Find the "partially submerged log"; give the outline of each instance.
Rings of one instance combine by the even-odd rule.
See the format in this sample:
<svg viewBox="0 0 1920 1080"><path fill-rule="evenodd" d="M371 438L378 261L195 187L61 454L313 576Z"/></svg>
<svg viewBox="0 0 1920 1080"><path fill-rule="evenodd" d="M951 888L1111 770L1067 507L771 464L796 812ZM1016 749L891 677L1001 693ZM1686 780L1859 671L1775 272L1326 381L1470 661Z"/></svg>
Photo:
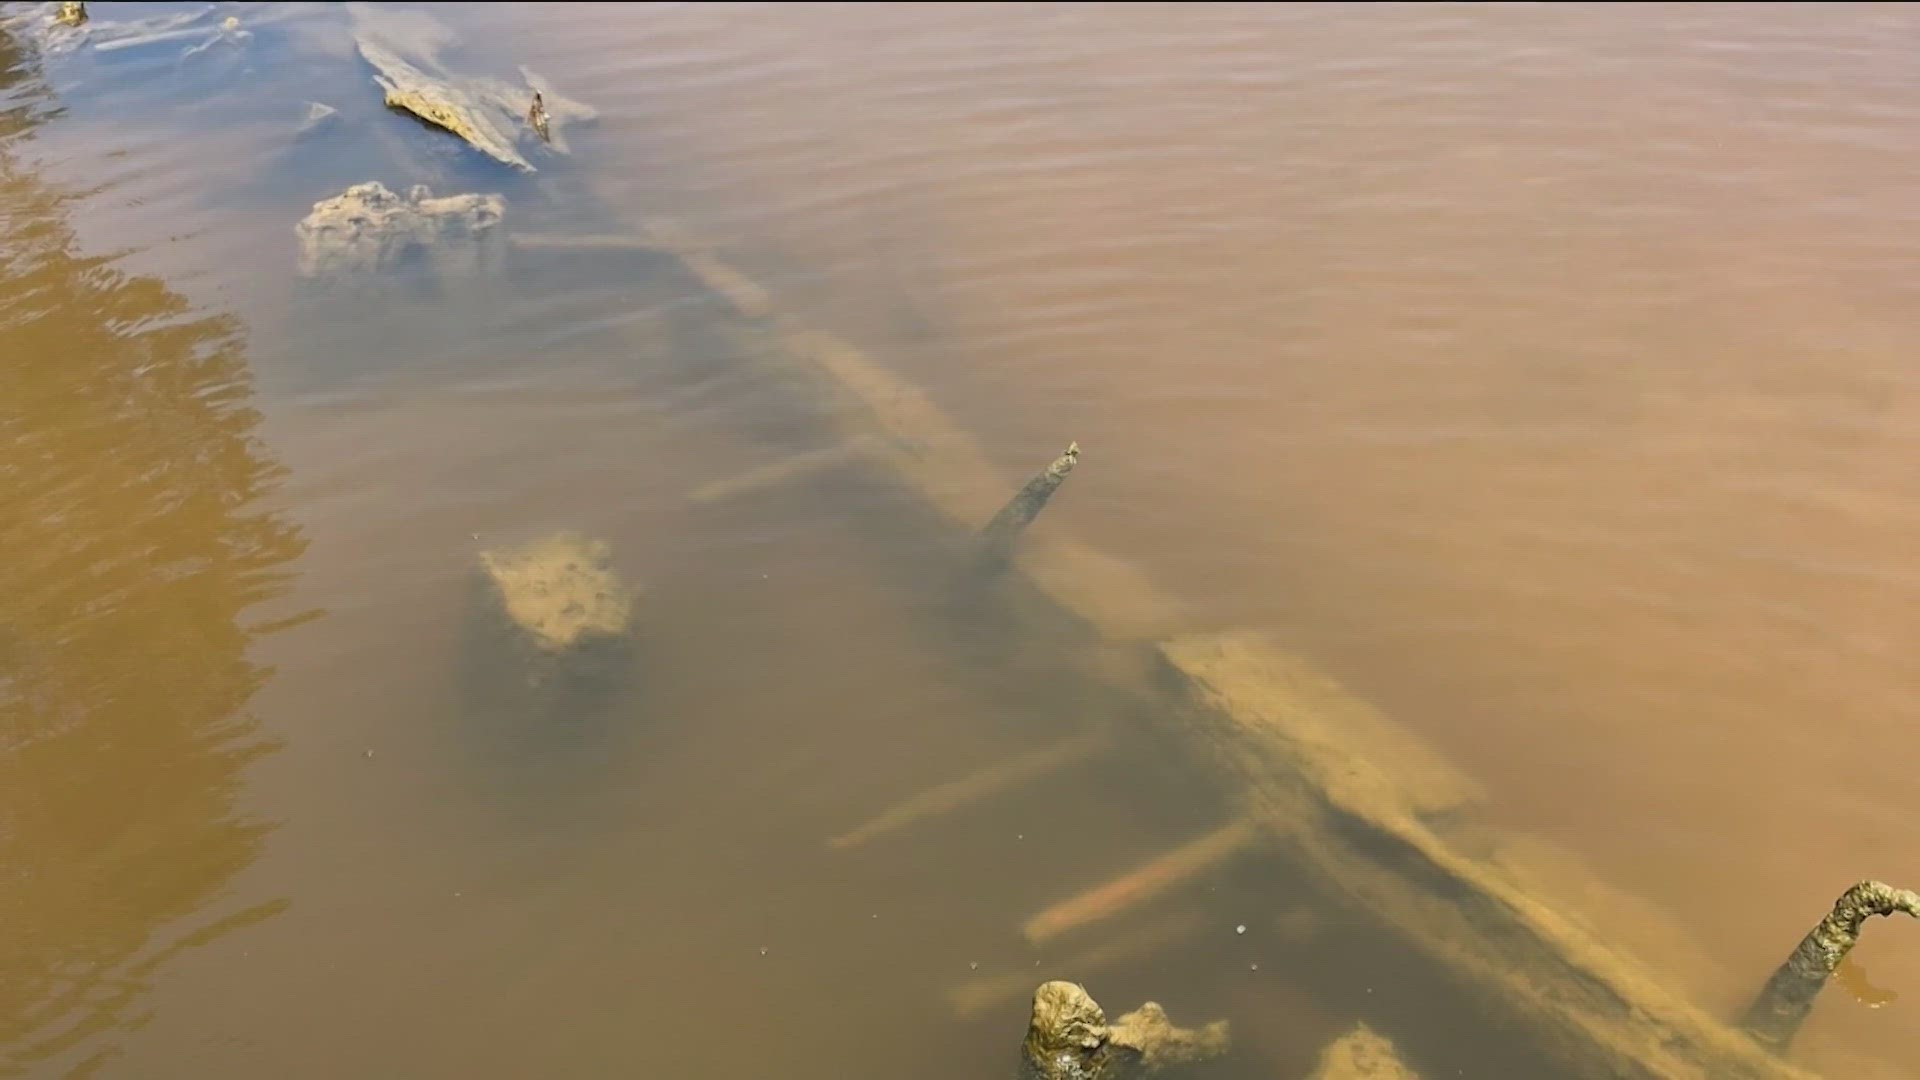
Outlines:
<svg viewBox="0 0 1920 1080"><path fill-rule="evenodd" d="M500 261L505 202L498 194L463 194L436 198L425 185L415 185L402 197L375 180L351 186L337 196L319 202L295 228L300 244L300 272L310 278L330 278L388 270L414 263L429 265L437 272L474 274Z"/></svg>
<svg viewBox="0 0 1920 1080"><path fill-rule="evenodd" d="M1437 824L1448 805L1458 805L1449 769L1404 738L1375 746L1384 718L1340 711L1327 697L1334 685L1255 635L1191 636L1161 650L1171 668L1193 688L1193 732L1231 775L1252 813L1298 862L1314 871L1321 887L1342 902L1369 909L1414 947L1449 970L1491 1006L1519 1012L1547 1053L1565 1062L1574 1075L1698 1080L1806 1075L1659 983L1647 970L1593 938L1576 920L1520 887L1502 868L1457 848Z"/></svg>
<svg viewBox="0 0 1920 1080"><path fill-rule="evenodd" d="M562 154L569 152L563 131L566 122L591 120L596 114L590 107L556 93L547 81L524 67L520 69L523 86L491 78L458 78L446 70L437 53L451 35L422 12L388 13L363 5L355 5L355 43L360 56L374 68L386 105L448 132L498 162L526 172L537 171L520 147L523 134L531 134L537 142Z"/></svg>
<svg viewBox="0 0 1920 1080"><path fill-rule="evenodd" d="M1228 1025L1223 1019L1193 1030L1173 1026L1162 1007L1151 1001L1110 1025L1101 1007L1082 986L1072 982L1054 981L1042 984L1034 993L1030 1022L1023 1048L1025 1080L1114 1080L1164 1068L1191 1064L1226 1051L1229 1042Z"/></svg>
<svg viewBox="0 0 1920 1080"><path fill-rule="evenodd" d="M1758 1041L1784 1053L1809 1014L1822 988L1856 943L1867 918L1903 913L1920 919L1920 893L1895 888L1880 881L1863 881L1849 888L1774 973L1744 1016L1743 1026Z"/></svg>

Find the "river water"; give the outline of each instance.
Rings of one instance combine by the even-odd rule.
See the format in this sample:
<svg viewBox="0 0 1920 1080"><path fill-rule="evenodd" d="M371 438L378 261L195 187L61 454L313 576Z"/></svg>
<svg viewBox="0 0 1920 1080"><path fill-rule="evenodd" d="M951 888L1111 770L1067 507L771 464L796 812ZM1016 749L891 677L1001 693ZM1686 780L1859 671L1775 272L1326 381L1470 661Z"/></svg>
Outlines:
<svg viewBox="0 0 1920 1080"><path fill-rule="evenodd" d="M1660 924L1662 977L1712 1010L1734 1011L1838 891L1863 876L1920 882L1920 665L1920 322L1920 10L1903 6L435 5L462 62L497 74L523 63L598 112L535 177L519 177L384 109L335 6L95 4L93 39L53 50L38 6L7 5L0 71L0 1073L113 1077L1004 1075L1038 977L1081 977L1115 1011L1154 997L1180 1020L1231 1019L1239 1045L1210 1076L1296 1076L1357 1011L1324 989L1392 970L1317 947L1282 875L1244 864L1210 871L1110 937L1165 937L1085 972L1068 969L1102 934L1035 947L1018 930L1033 912L1215 827L1224 795L1127 738L1098 758L1071 751L1118 707L1049 685L988 620L954 620L948 536L875 476L829 469L711 504L688 492L821 442L796 391L685 265L647 250L517 251L506 271L388 288L322 288L298 276L293 223L350 182L504 193L514 225L580 235L616 217L675 221L794 314L863 350L953 418L1012 484L1076 439L1086 456L1038 526L1095 542L1176 597L1186 627L1265 630L1438 748L1484 786L1495 825L1537 838L1632 899L1593 918L1619 942ZM529 726L472 633L476 552L561 527L608 538L617 570L643 586L632 682L610 706L557 727ZM1874 924L1795 1051L1833 1076L1865 1058L1920 1077L1920 926ZM986 799L837 850L827 842L942 781L1052 750L1059 766ZM1486 1037L1407 991L1391 1007L1432 1074L1501 1074ZM118 25L179 15L178 38L103 49ZM298 136L311 100L339 109L329 126Z"/></svg>

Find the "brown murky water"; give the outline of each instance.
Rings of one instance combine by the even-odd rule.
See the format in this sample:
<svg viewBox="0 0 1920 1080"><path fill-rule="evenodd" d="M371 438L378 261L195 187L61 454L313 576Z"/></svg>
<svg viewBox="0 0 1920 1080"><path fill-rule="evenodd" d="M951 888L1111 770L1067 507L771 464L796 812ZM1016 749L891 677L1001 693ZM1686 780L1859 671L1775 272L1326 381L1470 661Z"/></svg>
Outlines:
<svg viewBox="0 0 1920 1080"><path fill-rule="evenodd" d="M528 64L601 112L565 166L517 179L382 111L335 8L232 6L255 37L187 55L227 7L177 42L41 56L30 23L0 36L0 1012L0 1076L1005 1075L1031 981L1084 976L1111 1006L1157 997L1179 1018L1231 1017L1242 1044L1215 1076L1292 1076L1376 989L1436 1074L1502 1075L1501 1055L1378 956L1353 955L1290 915L1289 883L1253 865L1219 870L1113 932L1035 948L1018 931L1037 910L1219 824L1218 796L1146 744L1074 751L1115 705L1055 688L953 599L948 542L896 490L857 469L826 472L710 506L687 492L820 441L806 401L680 264L648 253L517 254L509 273L387 295L314 288L296 279L292 222L350 181L501 191L554 232L605 228L569 191L696 228L788 310L865 348L951 413L1014 478L1077 438L1088 456L1040 526L1094 539L1176 595L1192 627L1268 629L1432 741L1488 787L1500 822L1558 844L1685 931L1700 957L1669 956L1669 980L1715 1010L1734 1009L1841 886L1864 875L1920 881L1920 666L1920 471L1920 13L1905 7L670 6L442 8L477 63ZM522 724L470 636L472 559L479 548L563 526L604 536L645 593L633 685L564 726ZM1920 929L1875 925L1798 1051L1816 1065L1868 1054L1920 1077ZM940 782L1061 745L1054 764L990 799L836 851L827 842ZM1180 928L1193 935L1086 972L1061 968L1091 945ZM332 130L295 140L309 99L342 110ZM100 23L194 9L99 3Z"/></svg>

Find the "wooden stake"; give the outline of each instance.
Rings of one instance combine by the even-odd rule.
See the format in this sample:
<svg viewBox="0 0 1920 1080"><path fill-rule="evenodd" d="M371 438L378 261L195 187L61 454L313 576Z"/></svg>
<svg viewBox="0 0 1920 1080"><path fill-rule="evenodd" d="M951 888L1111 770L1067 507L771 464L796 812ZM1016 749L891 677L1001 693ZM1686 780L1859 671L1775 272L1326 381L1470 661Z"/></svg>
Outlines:
<svg viewBox="0 0 1920 1080"><path fill-rule="evenodd" d="M990 559L1004 560L1010 555L1013 543L1044 507L1077 463L1080 451L1077 442L1070 444L1062 454L1029 481L999 512L981 532L983 553Z"/></svg>
<svg viewBox="0 0 1920 1080"><path fill-rule="evenodd" d="M1880 881L1863 881L1849 888L1774 973L1745 1015L1742 1026L1759 1042L1779 1052L1787 1050L1829 977L1856 943L1866 918L1873 916L1888 916L1899 911L1920 919L1920 893L1896 889Z"/></svg>

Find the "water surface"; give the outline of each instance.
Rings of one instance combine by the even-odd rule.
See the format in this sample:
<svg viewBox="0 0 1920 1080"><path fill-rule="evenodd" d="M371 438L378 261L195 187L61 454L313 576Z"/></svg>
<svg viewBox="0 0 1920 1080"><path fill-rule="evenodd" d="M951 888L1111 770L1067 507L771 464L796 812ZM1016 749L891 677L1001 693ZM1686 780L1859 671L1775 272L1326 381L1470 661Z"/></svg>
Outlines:
<svg viewBox="0 0 1920 1080"><path fill-rule="evenodd" d="M1077 438L1087 458L1042 522L1124 557L1169 590L1192 628L1264 628L1435 743L1488 787L1497 820L1566 849L1685 933L1665 975L1711 1008L1733 1010L1842 886L1865 875L1920 881L1916 556L1920 241L1920 15L1886 6L683 6L442 8L476 67L532 66L602 113L538 178L512 177L382 108L335 10L234 6L253 42L181 57L193 43L37 59L25 30L5 40L0 202L1 477L0 830L8 860L0 1069L27 1075L847 1075L860 1054L955 1078L1004 1073L1023 1002L956 1016L945 995L978 979L1045 971L1091 941L1036 951L1016 931L1035 910L1218 824L1218 793L1141 745L840 857L825 842L933 784L1066 740L1124 707L1050 687L952 608L949 540L882 478L841 470L714 508L689 504L689 489L822 442L811 403L684 266L644 252L519 260L502 276L393 295L316 291L296 279L292 223L356 180L504 192L517 223L577 233L622 215L669 218L698 232L808 324L836 331L930 394L1016 479ZM1255 866L1213 875L1139 922L1195 919L1199 937L1087 977L1111 1007L1157 997L1180 1019L1230 1016L1243 1036L1221 1077L1296 1073L1396 960L1283 940L1289 883ZM470 656L475 552L563 526L605 536L644 594L635 686L606 715L567 731L529 731L491 712ZM1809 1062L1865 1053L1920 1075L1920 932L1876 925L1804 1036ZM1392 1006L1429 1063L1497 1075L1499 1057L1408 988ZM333 132L294 140L309 99L342 110ZM96 4L98 20L187 9Z"/></svg>

